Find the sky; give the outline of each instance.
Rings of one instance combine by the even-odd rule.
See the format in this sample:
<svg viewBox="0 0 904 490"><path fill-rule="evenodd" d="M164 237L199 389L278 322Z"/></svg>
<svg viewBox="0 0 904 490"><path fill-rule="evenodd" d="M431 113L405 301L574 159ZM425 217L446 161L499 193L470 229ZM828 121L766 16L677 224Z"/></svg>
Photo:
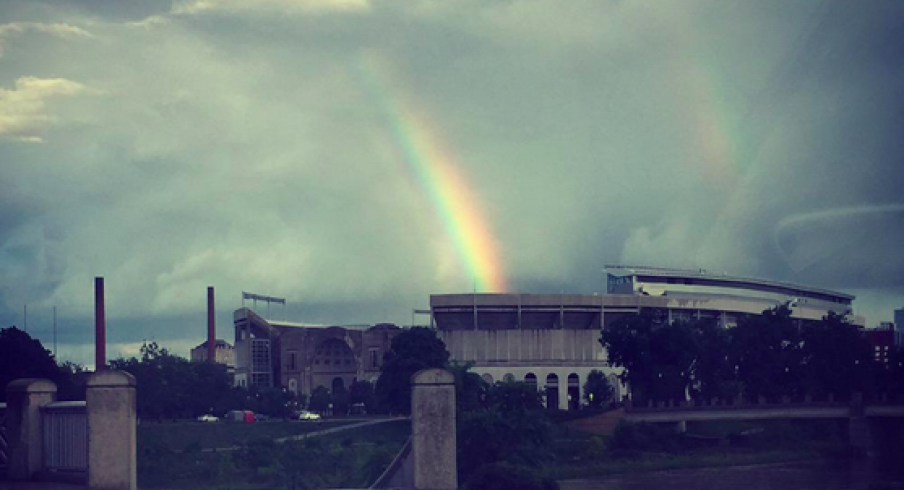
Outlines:
<svg viewBox="0 0 904 490"><path fill-rule="evenodd" d="M143 340L153 340L182 355L205 338L206 286L216 287L219 336L231 339L231 317L244 291L287 298L287 307L273 306L272 317L327 324L412 323L412 309L428 307L430 294L481 291L599 293L606 263L697 268L832 289L857 295L854 310L874 326L904 303L904 2L829 0L611 0L460 0L82 0L2 0L0 15L0 326L24 325L49 348L53 345L52 312L56 306L58 357L92 365L94 276L105 277L110 356L134 355Z"/></svg>

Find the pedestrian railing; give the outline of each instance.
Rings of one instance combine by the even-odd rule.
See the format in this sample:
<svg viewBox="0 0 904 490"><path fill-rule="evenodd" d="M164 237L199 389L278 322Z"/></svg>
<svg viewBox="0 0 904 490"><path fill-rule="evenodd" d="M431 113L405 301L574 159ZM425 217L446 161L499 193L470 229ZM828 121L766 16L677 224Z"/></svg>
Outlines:
<svg viewBox="0 0 904 490"><path fill-rule="evenodd" d="M86 401L69 401L65 402L52 402L41 407L43 428L43 466L45 470L53 472L64 472L83 473L87 472L88 437Z"/></svg>
<svg viewBox="0 0 904 490"><path fill-rule="evenodd" d="M7 427L6 420L6 403L0 403L0 474L5 474L8 466L8 442L6 428Z"/></svg>

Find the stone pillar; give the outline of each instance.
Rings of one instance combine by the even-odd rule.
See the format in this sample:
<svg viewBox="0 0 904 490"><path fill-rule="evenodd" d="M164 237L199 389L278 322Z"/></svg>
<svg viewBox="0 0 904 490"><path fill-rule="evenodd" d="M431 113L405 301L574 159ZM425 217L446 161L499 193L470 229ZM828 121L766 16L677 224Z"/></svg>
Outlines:
<svg viewBox="0 0 904 490"><path fill-rule="evenodd" d="M8 464L8 477L14 481L27 481L43 468L43 434L40 407L56 400L57 386L52 382L45 379L26 378L12 381L6 387L7 410L6 408L9 459Z"/></svg>
<svg viewBox="0 0 904 490"><path fill-rule="evenodd" d="M441 369L427 369L419 371L412 376L412 454L414 466L414 486L416 490L457 490L456 429L456 405L454 379L453 374Z"/></svg>
<svg viewBox="0 0 904 490"><path fill-rule="evenodd" d="M93 374L88 378L86 400L88 424L88 487L92 490L135 490L137 486L136 465L136 384L133 375L120 371L101 371Z"/></svg>
<svg viewBox="0 0 904 490"><path fill-rule="evenodd" d="M865 411L861 393L853 393L850 408L850 416L848 422L848 429L849 443L853 447L863 451L868 455L872 455L872 448L873 444L869 421L865 416Z"/></svg>
<svg viewBox="0 0 904 490"><path fill-rule="evenodd" d="M568 395L569 387L567 379L567 373L565 373L564 377L560 376L558 386L559 410L564 410L566 411L570 409L569 404L569 400Z"/></svg>

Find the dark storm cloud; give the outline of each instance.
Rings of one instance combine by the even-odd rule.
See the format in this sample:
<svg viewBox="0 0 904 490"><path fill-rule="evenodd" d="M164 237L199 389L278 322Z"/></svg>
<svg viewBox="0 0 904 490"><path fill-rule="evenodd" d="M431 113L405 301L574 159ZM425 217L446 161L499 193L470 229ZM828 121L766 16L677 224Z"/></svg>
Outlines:
<svg viewBox="0 0 904 490"><path fill-rule="evenodd" d="M625 263L701 268L856 291L877 321L886 319L903 284L902 263L891 256L900 239L904 149L904 70L900 4L893 2L730 2L703 0L680 5L660 2L450 2L383 0L263 1L214 0L203 2L16 2L3 12L10 36L0 59L0 129L3 182L14 175L19 189L5 194L1 212L3 267L17 278L4 285L0 321L16 324L24 302L43 312L56 303L69 319L90 320L93 276L107 277L109 316L122 336L115 341L134 351L145 337L190 345L202 320L205 286L217 286L222 329L243 290L288 297L293 319L323 323L410 322L410 309L425 307L430 293L470 291L473 285L429 193L402 160L404 139L411 136L395 97L416 101L423 127L449 149L450 159L465 178L499 244L507 276L516 290L527 292L600 292L604 264ZM370 85L369 60L385 71L383 85Z"/></svg>

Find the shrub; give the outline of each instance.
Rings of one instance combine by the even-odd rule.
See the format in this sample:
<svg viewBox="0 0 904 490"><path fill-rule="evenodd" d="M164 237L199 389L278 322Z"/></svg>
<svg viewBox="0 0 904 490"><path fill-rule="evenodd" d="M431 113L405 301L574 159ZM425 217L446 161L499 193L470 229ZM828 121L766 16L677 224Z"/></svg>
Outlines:
<svg viewBox="0 0 904 490"><path fill-rule="evenodd" d="M476 470L469 479L465 487L469 490L559 490L558 482L546 477L542 477L535 472L524 466L513 465L506 463L497 463L483 466Z"/></svg>

